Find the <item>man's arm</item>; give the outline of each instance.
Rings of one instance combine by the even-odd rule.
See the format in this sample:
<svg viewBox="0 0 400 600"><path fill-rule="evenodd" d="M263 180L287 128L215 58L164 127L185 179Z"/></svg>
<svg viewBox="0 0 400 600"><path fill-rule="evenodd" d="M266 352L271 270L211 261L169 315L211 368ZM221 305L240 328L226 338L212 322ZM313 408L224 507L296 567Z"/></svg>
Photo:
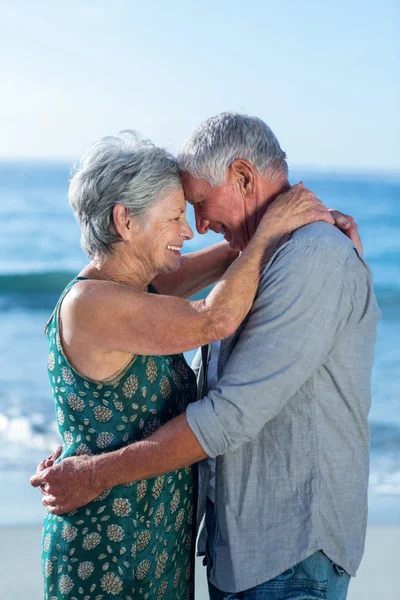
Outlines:
<svg viewBox="0 0 400 600"><path fill-rule="evenodd" d="M83 455L67 458L56 464L36 473L31 479L31 485L40 488L44 496L42 503L54 514L62 514L80 507L92 501L105 490L121 484L136 481L171 472L194 463L206 457L205 453L186 421L186 415L182 414L171 421L145 440L108 453L94 456Z"/></svg>
<svg viewBox="0 0 400 600"><path fill-rule="evenodd" d="M216 282L223 274L237 257L238 253L231 250L228 243L224 241L201 250L182 255L180 268L174 272L159 275L151 282L160 294L176 296L184 298L188 298L199 291ZM358 227L353 217L344 214L334 209L328 209L335 221L335 226L343 232L362 254L362 244L358 232Z"/></svg>

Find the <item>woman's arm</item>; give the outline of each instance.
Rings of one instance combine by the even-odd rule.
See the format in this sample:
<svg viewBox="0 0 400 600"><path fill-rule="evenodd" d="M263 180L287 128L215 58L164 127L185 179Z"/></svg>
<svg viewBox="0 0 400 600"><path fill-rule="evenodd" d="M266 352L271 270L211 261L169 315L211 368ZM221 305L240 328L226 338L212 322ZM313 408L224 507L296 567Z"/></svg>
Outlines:
<svg viewBox="0 0 400 600"><path fill-rule="evenodd" d="M156 277L152 282L153 286L162 294L187 298L204 288L216 282L223 274L237 257L238 253L231 250L228 243L224 241L201 250L182 256L180 269L172 273L162 274ZM354 218L334 209L328 209L335 221L335 226L341 230L355 245L361 254L363 252L361 240L358 234L358 228Z"/></svg>
<svg viewBox="0 0 400 600"><path fill-rule="evenodd" d="M302 186L298 185L276 199L267 210L246 250L238 257L205 299L191 302L180 298L144 293L118 283L93 280L81 281L74 286L64 300L62 307L63 342L68 354L68 348L75 347L83 349L96 348L99 354L115 352L144 355L159 355L179 353L219 339L223 339L234 333L250 309L258 287L259 275L265 261L292 231L310 222L321 220L335 223L325 206Z"/></svg>
<svg viewBox="0 0 400 600"><path fill-rule="evenodd" d="M186 254L182 256L180 268L176 272L158 275L151 283L156 288L159 293L171 296L177 296L183 298L188 298L200 290L216 282L230 266L237 257L239 253L231 250L228 243L224 241L204 249Z"/></svg>

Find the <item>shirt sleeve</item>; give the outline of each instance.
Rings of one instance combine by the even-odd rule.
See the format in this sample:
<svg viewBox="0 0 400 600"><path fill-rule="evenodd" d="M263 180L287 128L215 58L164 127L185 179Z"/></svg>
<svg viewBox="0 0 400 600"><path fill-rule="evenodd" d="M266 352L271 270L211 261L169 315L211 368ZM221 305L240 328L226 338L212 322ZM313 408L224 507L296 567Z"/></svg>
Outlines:
<svg viewBox="0 0 400 600"><path fill-rule="evenodd" d="M351 301L345 277L343 264L339 263L333 251L322 246L289 244L274 257L263 273L258 293L245 326L225 367L216 389L200 400L188 406L186 414L189 425L207 455L213 457L234 450L255 437L266 423L278 414L289 400L324 362L333 347L335 339L343 330L352 310Z"/></svg>

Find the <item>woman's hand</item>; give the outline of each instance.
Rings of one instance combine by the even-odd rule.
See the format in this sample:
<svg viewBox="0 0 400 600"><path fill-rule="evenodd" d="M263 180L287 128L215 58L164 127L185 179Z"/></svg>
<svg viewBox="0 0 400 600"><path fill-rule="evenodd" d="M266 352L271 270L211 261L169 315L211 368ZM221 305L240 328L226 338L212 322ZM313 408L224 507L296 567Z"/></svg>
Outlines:
<svg viewBox="0 0 400 600"><path fill-rule="evenodd" d="M318 221L324 221L334 225L335 221L333 217L326 206L317 198L315 194L306 188L303 183L295 184L290 190L281 194L271 203L261 221L267 228L272 221L282 234L289 234L301 227L310 223Z"/></svg>
<svg viewBox="0 0 400 600"><path fill-rule="evenodd" d="M339 229L349 238L356 247L358 251L362 254L363 250L361 240L358 234L358 227L355 221L352 217L334 209L329 209L317 198L315 194L306 188L302 182L295 185L288 191L278 196L275 200L268 208L262 220L266 226L270 226L272 220L277 225L283 234L289 234L293 231L307 224L318 221L324 221L336 226Z"/></svg>
<svg viewBox="0 0 400 600"><path fill-rule="evenodd" d="M358 250L360 254L363 254L363 248L361 239L358 233L358 226L354 218L341 212L334 209L329 209L330 214L331 214L335 221L334 225L342 231L351 241Z"/></svg>
<svg viewBox="0 0 400 600"><path fill-rule="evenodd" d="M277 249L289 239L291 233L297 229L313 222L320 221L324 221L334 225L335 221L328 209L325 206L315 195L315 194L306 188L303 183L295 184L290 190L277 196L267 209L261 220L254 237L260 235L265 236L268 242L263 261L264 265L273 256Z"/></svg>

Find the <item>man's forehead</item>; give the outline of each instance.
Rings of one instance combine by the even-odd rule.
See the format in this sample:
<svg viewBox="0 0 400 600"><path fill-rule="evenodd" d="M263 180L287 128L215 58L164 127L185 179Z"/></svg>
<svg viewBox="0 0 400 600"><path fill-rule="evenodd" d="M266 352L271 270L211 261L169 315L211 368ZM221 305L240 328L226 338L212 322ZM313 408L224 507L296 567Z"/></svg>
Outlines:
<svg viewBox="0 0 400 600"><path fill-rule="evenodd" d="M185 195L186 200L191 204L203 201L205 196L209 194L211 187L206 180L201 179L193 176L187 173L182 173L181 177Z"/></svg>

